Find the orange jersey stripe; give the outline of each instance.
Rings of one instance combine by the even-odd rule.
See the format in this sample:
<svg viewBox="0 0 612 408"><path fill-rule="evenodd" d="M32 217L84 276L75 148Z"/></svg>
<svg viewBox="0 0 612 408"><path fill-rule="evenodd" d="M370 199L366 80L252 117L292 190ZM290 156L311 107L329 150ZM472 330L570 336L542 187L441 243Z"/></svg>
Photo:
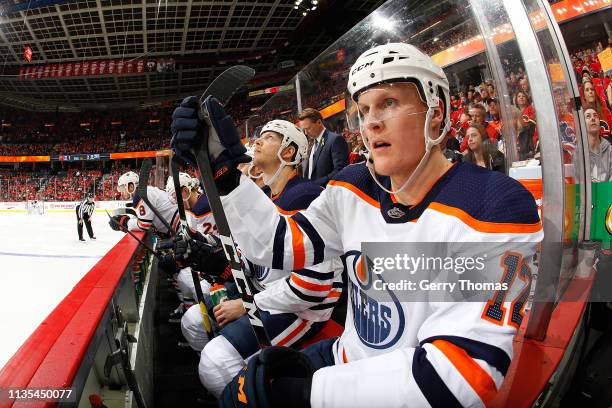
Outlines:
<svg viewBox="0 0 612 408"><path fill-rule="evenodd" d="M501 223L482 221L476 219L461 209L449 206L436 202L432 202L428 207L428 208L457 218L474 229L480 232L491 233L535 233L541 230L542 226L540 222L532 224L523 224Z"/></svg>
<svg viewBox="0 0 612 408"><path fill-rule="evenodd" d="M296 329L295 329L286 337L277 344L279 346L283 346L293 339L293 338L301 332L307 324L307 321L303 320L298 326Z"/></svg>
<svg viewBox="0 0 612 408"><path fill-rule="evenodd" d="M344 363L348 363L348 361L345 351L344 347L342 350L342 355L343 361Z"/></svg>
<svg viewBox="0 0 612 408"><path fill-rule="evenodd" d="M280 214L290 216L295 214L302 210L284 210L281 208L277 206L276 207L277 210Z"/></svg>
<svg viewBox="0 0 612 408"><path fill-rule="evenodd" d="M338 298L340 297L342 292L337 291L333 291L328 294L327 298Z"/></svg>
<svg viewBox="0 0 612 408"><path fill-rule="evenodd" d="M304 268L305 261L305 257L304 240L303 234L296 222L292 219L288 217L287 221L290 227L292 236L292 244L293 248L294 260L293 270L298 270Z"/></svg>
<svg viewBox="0 0 612 408"><path fill-rule="evenodd" d="M450 342L443 340L435 340L432 344L441 351L460 373L478 395L486 407L497 392L495 383L490 375L473 359L468 355L466 351Z"/></svg>
<svg viewBox="0 0 612 408"><path fill-rule="evenodd" d="M294 273L291 276L291 281L295 283L298 286L304 289L311 291L329 291L332 287L332 285L324 285L312 283L304 280L300 278Z"/></svg>
<svg viewBox="0 0 612 408"><path fill-rule="evenodd" d="M380 208L380 203L370 197L362 191L355 186L349 183L335 180L331 180L327 185L342 187L347 189L355 194L360 198L365 201L369 204L377 208Z"/></svg>

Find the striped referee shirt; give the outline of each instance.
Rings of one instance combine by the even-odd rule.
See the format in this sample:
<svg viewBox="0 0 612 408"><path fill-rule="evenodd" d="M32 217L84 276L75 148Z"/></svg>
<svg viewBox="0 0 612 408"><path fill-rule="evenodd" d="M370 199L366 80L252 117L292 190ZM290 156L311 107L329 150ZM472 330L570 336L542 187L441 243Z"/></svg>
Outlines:
<svg viewBox="0 0 612 408"><path fill-rule="evenodd" d="M78 204L77 209L77 215L79 220L84 219L84 215L85 216L89 219L92 215L94 211L95 207L95 202L91 202L91 203L86 200L83 200L82 202Z"/></svg>

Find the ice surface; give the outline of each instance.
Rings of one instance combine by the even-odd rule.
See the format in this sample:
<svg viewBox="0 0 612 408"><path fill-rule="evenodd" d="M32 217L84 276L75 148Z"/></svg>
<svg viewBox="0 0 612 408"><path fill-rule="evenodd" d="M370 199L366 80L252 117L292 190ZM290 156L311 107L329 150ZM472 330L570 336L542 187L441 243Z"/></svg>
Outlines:
<svg viewBox="0 0 612 408"><path fill-rule="evenodd" d="M0 314L0 368L4 365L38 326L63 299L87 272L125 235L121 232L113 231L108 224L108 218L104 212L96 212L92 219L93 230L97 240L90 240L84 227L85 243L78 240L76 216L74 212L66 213L56 213L48 212L43 215L28 215L24 213L0 213Z"/></svg>

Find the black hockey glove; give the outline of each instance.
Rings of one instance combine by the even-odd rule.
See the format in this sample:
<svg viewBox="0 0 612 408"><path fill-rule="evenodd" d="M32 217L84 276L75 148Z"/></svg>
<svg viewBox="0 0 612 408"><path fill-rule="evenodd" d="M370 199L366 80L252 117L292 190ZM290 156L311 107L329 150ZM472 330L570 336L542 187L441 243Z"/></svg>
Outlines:
<svg viewBox="0 0 612 408"><path fill-rule="evenodd" d="M123 231L124 232L127 228L127 224L129 220L129 216L125 215L115 215L109 220L109 224L113 230L119 231Z"/></svg>
<svg viewBox="0 0 612 408"><path fill-rule="evenodd" d="M170 276L172 276L176 273L180 273L180 269L173 257L172 254L162 254L158 262L158 268L162 270Z"/></svg>
<svg viewBox="0 0 612 408"><path fill-rule="evenodd" d="M287 347L273 346L263 349L260 354L251 358L248 363L225 388L219 400L219 407L226 408L250 407L265 408L290 407L301 408L309 408L312 377L314 370L310 360L302 353Z"/></svg>
<svg viewBox="0 0 612 408"><path fill-rule="evenodd" d="M241 142L235 126L232 117L226 114L220 103L214 98L209 96L200 108L197 96L192 96L184 99L178 108L174 110L171 128L172 136L171 146L177 155L195 166L195 158L194 153L200 150L202 143L207 143L208 151L214 174L212 174L221 195L225 195L233 190L239 184L240 174L236 167L239 164L251 161L250 157L246 155L246 149ZM198 115L199 109L202 109L204 120L199 119Z"/></svg>

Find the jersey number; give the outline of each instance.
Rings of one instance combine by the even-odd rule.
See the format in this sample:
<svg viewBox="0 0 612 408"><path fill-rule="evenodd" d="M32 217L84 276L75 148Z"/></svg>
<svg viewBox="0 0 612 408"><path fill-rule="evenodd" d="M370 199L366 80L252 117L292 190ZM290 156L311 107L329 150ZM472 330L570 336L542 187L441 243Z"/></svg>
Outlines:
<svg viewBox="0 0 612 408"><path fill-rule="evenodd" d="M514 326L518 329L522 322L524 315L524 309L529 292L532 277L531 270L524 260L522 255L514 252L507 252L502 257L500 262L504 270L501 282L507 284L507 289L511 288L514 281L517 276L525 283L524 288L512 301L510 305L511 315L508 324ZM504 325L507 310L504 306L507 290L500 290L495 292L492 298L486 303L482 316L482 318L498 325Z"/></svg>
<svg viewBox="0 0 612 408"><path fill-rule="evenodd" d="M203 224L203 228L204 234L208 234L212 232L213 231L217 231L217 227L216 224L214 224L206 222L206 223Z"/></svg>
<svg viewBox="0 0 612 408"><path fill-rule="evenodd" d="M143 216L146 214L146 211L144 207L142 205L139 209L139 213L142 217Z"/></svg>

